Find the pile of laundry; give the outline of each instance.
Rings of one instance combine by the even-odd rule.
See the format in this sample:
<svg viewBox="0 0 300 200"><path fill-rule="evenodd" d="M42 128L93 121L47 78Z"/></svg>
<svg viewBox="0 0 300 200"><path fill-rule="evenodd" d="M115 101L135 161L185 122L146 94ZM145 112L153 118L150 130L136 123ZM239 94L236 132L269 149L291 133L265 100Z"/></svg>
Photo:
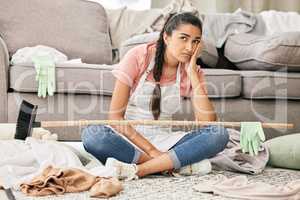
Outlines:
<svg viewBox="0 0 300 200"><path fill-rule="evenodd" d="M42 128L34 128L32 137L27 137L25 141L19 140L13 140L9 138L1 138L0 143L0 187L8 190L19 191L29 196L41 196L88 191L91 197L106 198L117 194L123 190L122 183L117 179L112 177L115 170L102 165L96 158L86 152L80 154L85 154L78 157L78 152L69 145L56 141L58 136Z"/></svg>

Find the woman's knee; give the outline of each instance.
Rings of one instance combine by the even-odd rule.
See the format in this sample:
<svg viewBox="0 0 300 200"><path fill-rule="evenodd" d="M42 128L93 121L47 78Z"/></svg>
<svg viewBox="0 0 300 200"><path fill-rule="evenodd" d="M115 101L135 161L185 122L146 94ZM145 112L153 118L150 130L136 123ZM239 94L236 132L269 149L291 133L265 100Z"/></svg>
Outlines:
<svg viewBox="0 0 300 200"><path fill-rule="evenodd" d="M106 143L105 141L107 140L110 134L110 132L109 128L104 126L105 125L91 125L83 129L81 137L84 147L88 150L91 148L102 146L101 143Z"/></svg>
<svg viewBox="0 0 300 200"><path fill-rule="evenodd" d="M82 135L82 140L85 150L92 154L97 158L104 164L108 157L114 157L121 161L130 163L133 160L136 153L134 147L130 144L111 128L104 126L89 126L83 130Z"/></svg>
<svg viewBox="0 0 300 200"><path fill-rule="evenodd" d="M229 140L229 134L227 129L223 126L215 125L211 125L209 129L210 131L209 130L211 141L217 148L218 152L223 151L226 147L227 144Z"/></svg>

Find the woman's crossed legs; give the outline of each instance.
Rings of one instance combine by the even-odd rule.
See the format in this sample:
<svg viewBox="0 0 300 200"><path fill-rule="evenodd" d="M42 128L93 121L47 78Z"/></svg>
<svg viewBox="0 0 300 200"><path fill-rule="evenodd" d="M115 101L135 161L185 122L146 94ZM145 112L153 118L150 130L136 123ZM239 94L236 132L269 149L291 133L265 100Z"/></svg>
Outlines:
<svg viewBox="0 0 300 200"><path fill-rule="evenodd" d="M84 129L82 136L82 141L85 149L103 163L105 163L107 158L112 157L120 161L127 163L133 163L138 164L137 176L141 177L146 175L173 169L178 169L184 166L198 162L204 159L210 158L214 156L218 153L224 150L229 139L228 130L221 126L215 126L213 125L194 130L187 134L179 141L167 152L156 158L152 158L143 152L140 151L109 127L101 125L92 125Z"/></svg>

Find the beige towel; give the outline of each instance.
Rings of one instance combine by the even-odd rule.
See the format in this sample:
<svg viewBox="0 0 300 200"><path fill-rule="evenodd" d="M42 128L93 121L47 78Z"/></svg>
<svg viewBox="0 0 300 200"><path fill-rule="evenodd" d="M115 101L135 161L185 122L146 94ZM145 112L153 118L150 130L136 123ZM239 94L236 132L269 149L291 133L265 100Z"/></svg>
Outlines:
<svg viewBox="0 0 300 200"><path fill-rule="evenodd" d="M90 196L93 197L103 197L107 198L111 196L113 196L119 193L123 188L121 183L118 179L114 178L100 178L100 179L90 190Z"/></svg>
<svg viewBox="0 0 300 200"><path fill-rule="evenodd" d="M249 183L246 176L237 176L232 178L228 178L220 174L215 180L211 180L203 183L203 182L193 187L197 191L207 193L211 193L228 197L252 200L300 200L300 179L291 182L283 186L274 186L266 183L260 182Z"/></svg>
<svg viewBox="0 0 300 200"><path fill-rule="evenodd" d="M86 172L79 169L71 168L64 169L56 168L51 167L53 166L49 166L43 170L42 174L36 177L29 183L24 183L19 186L22 192L30 196L43 196L56 194L57 195L67 193L81 192L89 190L92 197L109 197L114 195L120 192L123 188L121 183L117 179L111 178L103 178L94 176Z"/></svg>

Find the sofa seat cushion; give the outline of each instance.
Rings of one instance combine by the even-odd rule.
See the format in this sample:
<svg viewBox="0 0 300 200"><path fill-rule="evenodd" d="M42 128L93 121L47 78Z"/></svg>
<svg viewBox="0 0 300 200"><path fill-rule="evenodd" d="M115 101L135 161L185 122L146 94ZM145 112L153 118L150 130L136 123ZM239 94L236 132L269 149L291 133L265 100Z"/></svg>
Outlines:
<svg viewBox="0 0 300 200"><path fill-rule="evenodd" d="M300 99L300 73L292 72L288 73L284 72L264 71L240 71L242 78L242 96L246 98L257 99Z"/></svg>
<svg viewBox="0 0 300 200"><path fill-rule="evenodd" d="M56 64L56 93L62 93L95 94L111 95L114 88L115 79L111 72L117 65L103 65L81 64ZM241 78L239 73L233 70L213 69L203 69L205 74L208 92L209 97L215 98L226 97L235 97L240 96L241 90ZM18 92L38 92L38 86L35 77L36 73L34 68L35 67L29 64L15 65L10 67L10 88Z"/></svg>
<svg viewBox="0 0 300 200"><path fill-rule="evenodd" d="M112 60L112 50L106 13L104 9L100 4L83 0L62 0L58 1L46 0L32 0L28 1L20 0L8 1L4 0L0 0L0 34L6 43L11 57L19 48L41 45L52 47L67 55L69 59L80 58L86 63L101 64L111 64Z"/></svg>
<svg viewBox="0 0 300 200"><path fill-rule="evenodd" d="M299 72L300 70L300 32L283 32L285 33L280 33L269 36L251 34L247 33L239 34L229 37L226 43L224 52L226 57L237 66L240 70L258 70L273 71L283 69L287 69L288 71Z"/></svg>
<svg viewBox="0 0 300 200"><path fill-rule="evenodd" d="M104 65L82 64L56 64L56 92L59 93L98 94L111 95L113 90L114 86L115 79L111 72L115 65ZM35 80L36 72L34 66L30 64L16 65L10 67L10 86L14 91L23 92L38 92L38 85Z"/></svg>
<svg viewBox="0 0 300 200"><path fill-rule="evenodd" d="M241 79L240 75L238 71L223 69L203 69L204 73L205 73L206 85L208 92L209 97L214 98L224 98L239 97L241 93Z"/></svg>

